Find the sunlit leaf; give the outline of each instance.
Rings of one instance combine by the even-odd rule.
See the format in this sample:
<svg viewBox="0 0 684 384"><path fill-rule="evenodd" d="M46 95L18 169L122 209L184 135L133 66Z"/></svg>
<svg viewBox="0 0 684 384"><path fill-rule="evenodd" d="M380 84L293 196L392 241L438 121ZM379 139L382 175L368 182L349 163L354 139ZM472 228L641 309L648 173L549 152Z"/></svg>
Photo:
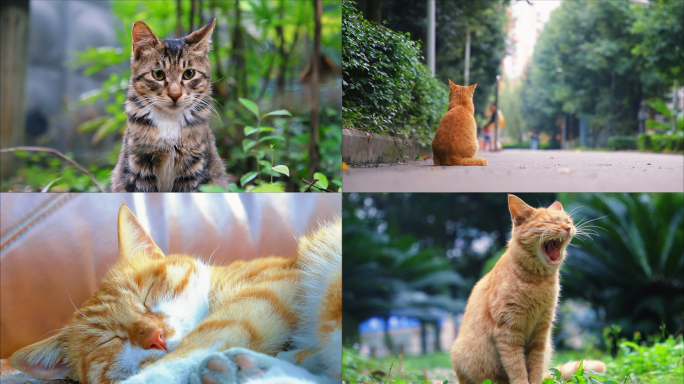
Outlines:
<svg viewBox="0 0 684 384"><path fill-rule="evenodd" d="M228 192L228 191L221 187L215 185L205 184L206 185L201 185L199 188L201 192L210 193L224 193Z"/></svg>
<svg viewBox="0 0 684 384"><path fill-rule="evenodd" d="M288 111L284 109L280 109L282 110L276 110L268 113L263 116L263 117L270 116L292 116L292 114Z"/></svg>
<svg viewBox="0 0 684 384"><path fill-rule="evenodd" d="M254 102L250 100L243 98L239 98L239 102L248 109L258 118L259 118L259 110L258 105Z"/></svg>
<svg viewBox="0 0 684 384"><path fill-rule="evenodd" d="M247 136L248 136L258 131L258 129L254 127L250 126L245 126L244 129L244 135Z"/></svg>
<svg viewBox="0 0 684 384"><path fill-rule="evenodd" d="M278 165L271 168L271 169L282 174L284 174L288 176L290 176L289 169L287 166L283 165Z"/></svg>
<svg viewBox="0 0 684 384"><path fill-rule="evenodd" d="M244 187L245 184L251 181L257 177L257 172L253 171L247 173L240 178L240 185Z"/></svg>
<svg viewBox="0 0 684 384"><path fill-rule="evenodd" d="M265 142L266 141L270 141L274 140L281 141L285 142L286 140L284 136L276 135L272 135L274 136L270 136L264 137L259 139L259 143Z"/></svg>
<svg viewBox="0 0 684 384"><path fill-rule="evenodd" d="M319 186L325 189L327 189L329 184L327 177L323 174L319 172L317 172L313 174L314 179L319 179L319 181L313 186Z"/></svg>
<svg viewBox="0 0 684 384"><path fill-rule="evenodd" d="M284 192L284 186L280 184L274 183L270 183L268 184L263 184L255 187L250 190L250 192Z"/></svg>
<svg viewBox="0 0 684 384"><path fill-rule="evenodd" d="M254 147L256 145L256 141L251 139L244 139L242 143L243 149L246 152L250 149Z"/></svg>

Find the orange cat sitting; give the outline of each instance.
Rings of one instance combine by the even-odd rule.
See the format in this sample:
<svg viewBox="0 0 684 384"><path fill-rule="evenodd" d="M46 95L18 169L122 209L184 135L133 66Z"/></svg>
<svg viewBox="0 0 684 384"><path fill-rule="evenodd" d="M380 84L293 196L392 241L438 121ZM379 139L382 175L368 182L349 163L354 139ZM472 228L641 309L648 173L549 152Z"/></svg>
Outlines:
<svg viewBox="0 0 684 384"><path fill-rule="evenodd" d="M442 119L432 143L434 165L455 166L488 166L487 160L481 157L473 157L477 152L478 148L477 133L477 126L474 116L473 94L477 84L470 86L459 86L450 81L449 103L448 110Z"/></svg>
<svg viewBox="0 0 684 384"><path fill-rule="evenodd" d="M297 258L270 257L246 261L235 261L226 266L211 266L185 255L164 255L127 207L122 205L118 219L119 260L106 274L96 292L74 315L68 326L56 335L17 351L9 359L13 367L35 377L51 379L70 378L85 384L110 384L125 380L125 384L183 384L187 383L224 384L275 382L298 384L311 383L338 383L341 372L341 223L323 224L315 234L301 240Z"/></svg>
<svg viewBox="0 0 684 384"><path fill-rule="evenodd" d="M451 359L460 384L479 384L488 378L499 384L521 384L542 383L553 354L551 333L560 289L559 280L559 269L566 255L566 247L577 232L572 219L563 209L561 203L555 202L548 208L532 208L516 196L509 195L509 208L513 223L512 233L507 250L496 263L492 270L475 285L468 300L460 330L451 350ZM584 361L584 369L604 373L607 367L601 361ZM575 371L579 362L571 362L557 368L566 380Z"/></svg>

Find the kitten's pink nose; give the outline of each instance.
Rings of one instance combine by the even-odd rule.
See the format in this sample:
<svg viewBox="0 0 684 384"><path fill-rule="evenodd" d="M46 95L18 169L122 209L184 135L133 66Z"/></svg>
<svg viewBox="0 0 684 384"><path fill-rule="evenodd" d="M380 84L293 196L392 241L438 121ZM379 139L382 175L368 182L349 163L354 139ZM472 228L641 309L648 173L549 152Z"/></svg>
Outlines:
<svg viewBox="0 0 684 384"><path fill-rule="evenodd" d="M152 332L147 340L145 344L145 349L153 349L151 348L162 350L167 350L166 343L164 339L163 330L159 329L159 330Z"/></svg>
<svg viewBox="0 0 684 384"><path fill-rule="evenodd" d="M174 103L183 95L180 93L176 93L178 94L169 94L169 96L174 102Z"/></svg>
<svg viewBox="0 0 684 384"><path fill-rule="evenodd" d="M563 226L562 228L567 231L567 232L569 235L571 231L571 227L567 226Z"/></svg>

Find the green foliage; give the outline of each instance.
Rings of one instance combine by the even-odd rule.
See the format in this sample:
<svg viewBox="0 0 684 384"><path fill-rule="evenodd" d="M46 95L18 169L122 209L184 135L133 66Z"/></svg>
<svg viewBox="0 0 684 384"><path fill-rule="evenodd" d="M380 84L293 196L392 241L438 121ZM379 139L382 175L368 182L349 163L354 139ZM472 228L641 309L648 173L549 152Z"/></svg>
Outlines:
<svg viewBox="0 0 684 384"><path fill-rule="evenodd" d="M651 68L670 83L677 82L680 86L684 85L684 81L682 66L684 62L684 27L682 23L684 19L684 8L680 1L664 0L653 0L647 7L640 4L634 4L630 7L636 16L630 32L640 37L640 41L631 49L632 54L640 56L646 61L649 68Z"/></svg>
<svg viewBox="0 0 684 384"><path fill-rule="evenodd" d="M619 351L615 359L608 354L591 357L605 362L607 366L607 373L603 374L592 371L585 371L581 363L569 382L564 381L555 367L550 369L552 377L544 379L540 384L679 384L684 374L684 342L681 335L676 338L672 336L657 338L646 343L640 340L639 336L635 334L636 338L632 342L624 338L618 343ZM432 370L452 369L449 353L438 353L430 355L399 357L371 358L360 355L358 351L350 348L343 348L343 383L371 383L392 384L407 383L422 384L428 379L433 383L435 379L442 380L439 374L432 374ZM558 364L574 360L585 359L589 357L561 351L554 360ZM485 380L482 384L491 384L492 380Z"/></svg>
<svg viewBox="0 0 684 384"><path fill-rule="evenodd" d="M553 11L535 47L532 63L527 70L527 78L522 92L523 108L527 130L549 131L553 136L561 132L555 121L563 113L575 118L585 114L589 119L589 134L592 141L603 131L607 130L610 135L632 135L637 132L639 106L642 100L660 96L672 88L673 73L680 73L683 39L681 22L673 23L673 15L681 12L681 5L676 2L656 1L649 6L612 1L588 2L577 2L567 1ZM651 39L662 39L658 44L650 44ZM665 35L653 35L654 31L662 31ZM671 7L680 7L676 13Z"/></svg>
<svg viewBox="0 0 684 384"><path fill-rule="evenodd" d="M608 145L609 149L614 151L625 150L634 150L638 149L637 138L629 136L615 136L608 139Z"/></svg>
<svg viewBox="0 0 684 384"><path fill-rule="evenodd" d="M13 154L23 161L24 165L11 178L2 180L0 186L3 191L24 192L100 192L88 176L69 163L58 157L44 152L32 152L18 151ZM107 167L103 168L92 165L88 169L102 186L107 185L111 169ZM73 158L73 154L67 153L68 157Z"/></svg>
<svg viewBox="0 0 684 384"><path fill-rule="evenodd" d="M636 332L651 334L657 332L660 324L664 322L669 330L684 330L684 282L681 278L684 274L684 234L681 229L684 222L684 194L560 194L558 199L568 211L581 207L577 214L588 230L594 230L593 239L585 238L572 240L579 248L570 249L562 279L564 297L578 297L590 302L594 308L604 311L606 321L620 326L629 334Z"/></svg>
<svg viewBox="0 0 684 384"><path fill-rule="evenodd" d="M643 133L639 135L637 139L638 143L638 149L641 151L664 152L675 153L681 153L684 149L684 135L680 132L666 135Z"/></svg>
<svg viewBox="0 0 684 384"><path fill-rule="evenodd" d="M343 13L344 46L343 55L343 123L344 127L387 133L413 138L424 144L428 143L446 108L448 89L432 76L427 68L419 62L420 54L419 43L411 41L407 34L401 34L366 20L355 10L353 0L343 0Z"/></svg>

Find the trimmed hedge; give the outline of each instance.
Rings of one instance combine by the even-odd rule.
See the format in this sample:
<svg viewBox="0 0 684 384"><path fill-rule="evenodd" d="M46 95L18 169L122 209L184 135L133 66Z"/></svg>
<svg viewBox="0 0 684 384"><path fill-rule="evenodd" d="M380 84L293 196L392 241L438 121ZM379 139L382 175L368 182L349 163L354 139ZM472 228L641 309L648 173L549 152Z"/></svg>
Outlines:
<svg viewBox="0 0 684 384"><path fill-rule="evenodd" d="M342 60L343 80L343 127L360 129L380 133L388 133L412 138L423 144L429 143L447 107L448 87L435 79L425 65L420 62L421 52L419 43L410 40L409 35L395 32L377 24L367 21L354 9L354 2L350 0L343 0L343 44Z"/></svg>
<svg viewBox="0 0 684 384"><path fill-rule="evenodd" d="M684 135L679 133L666 135L641 133L638 137L638 149L641 151L664 152L680 152L684 151Z"/></svg>
<svg viewBox="0 0 684 384"><path fill-rule="evenodd" d="M621 150L634 150L638 149L637 138L628 136L616 136L608 138L608 145L609 149L614 151Z"/></svg>

